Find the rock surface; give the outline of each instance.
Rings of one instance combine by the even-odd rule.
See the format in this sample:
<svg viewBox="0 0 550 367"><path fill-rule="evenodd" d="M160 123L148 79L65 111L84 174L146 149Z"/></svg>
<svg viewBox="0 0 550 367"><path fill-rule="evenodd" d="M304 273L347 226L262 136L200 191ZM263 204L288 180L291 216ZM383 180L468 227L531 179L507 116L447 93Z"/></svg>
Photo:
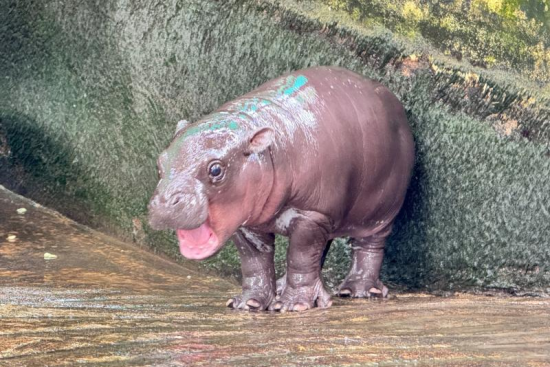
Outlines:
<svg viewBox="0 0 550 367"><path fill-rule="evenodd" d="M464 366L550 366L550 298L491 297L460 294L446 298L420 294L399 294L387 301L337 300L331 309L297 314L251 313L233 311L223 307L227 298L240 290L236 285L224 280L199 273L138 248L89 229L0 187L0 366L151 365L174 366L382 366L399 365L432 366L441 365ZM21 208L28 209L23 215L16 211ZM8 241L7 236L15 236L15 241ZM57 256L45 258L46 253Z"/></svg>

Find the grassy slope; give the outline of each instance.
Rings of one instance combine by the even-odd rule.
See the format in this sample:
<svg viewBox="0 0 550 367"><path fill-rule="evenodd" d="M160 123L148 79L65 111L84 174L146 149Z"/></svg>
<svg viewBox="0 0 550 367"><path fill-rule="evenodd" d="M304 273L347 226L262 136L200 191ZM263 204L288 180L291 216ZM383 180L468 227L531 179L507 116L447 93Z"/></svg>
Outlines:
<svg viewBox="0 0 550 367"><path fill-rule="evenodd" d="M547 84L550 80L550 9L548 0L454 0L445 2L425 0L396 0L391 2L375 0L323 0L324 6L314 5L320 12L342 11L348 14L353 23L369 28L378 25L383 26L400 35L412 40L420 37L428 41L435 49L458 59L466 59L470 64L492 69L499 69L518 74L535 82L549 91Z"/></svg>
<svg viewBox="0 0 550 367"><path fill-rule="evenodd" d="M332 36L333 41L346 45L368 61L370 53L385 54L383 62L402 63L403 71L420 68L430 68L433 74L433 98L446 104L454 110L461 110L472 116L484 119L499 131L511 135L547 142L550 138L550 127L547 122L550 117L550 25L525 21L519 16L509 19L486 10L487 4L482 0L470 4L471 14L465 15L460 5L466 6L459 1L442 4L435 8L423 2L418 3L408 0L399 0L390 2L339 0L310 0L306 1L284 0L271 2L275 7L281 3L292 13L326 26L317 25L320 34ZM496 27L509 38L530 38L531 44L542 45L544 51L537 54L534 49L523 52L532 55L529 59L518 59L512 63L508 55L517 53L519 45L493 44L486 39L490 33L489 24L495 18L499 20ZM461 52L467 56L458 57L443 39L449 39L465 48L478 47L483 53L501 61L493 63L489 66L477 60L474 52ZM440 19L439 13L454 19L464 31L449 35L443 32L445 21L434 29L436 20ZM410 19L418 11L422 14L421 19ZM431 33L422 22L432 24ZM422 10L411 10L413 4ZM527 30L528 24L533 29Z"/></svg>

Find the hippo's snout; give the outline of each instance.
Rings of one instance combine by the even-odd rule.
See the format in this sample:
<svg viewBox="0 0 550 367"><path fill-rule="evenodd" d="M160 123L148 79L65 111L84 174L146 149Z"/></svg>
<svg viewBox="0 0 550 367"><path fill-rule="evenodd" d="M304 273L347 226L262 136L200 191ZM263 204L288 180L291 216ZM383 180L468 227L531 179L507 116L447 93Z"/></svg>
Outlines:
<svg viewBox="0 0 550 367"><path fill-rule="evenodd" d="M149 216L149 223L152 228L156 230L171 229L192 229L200 227L207 219L208 215L208 202L206 197L203 192L202 184L197 179L192 185L177 185L180 187L169 187L163 190L158 188L152 198L148 206Z"/></svg>

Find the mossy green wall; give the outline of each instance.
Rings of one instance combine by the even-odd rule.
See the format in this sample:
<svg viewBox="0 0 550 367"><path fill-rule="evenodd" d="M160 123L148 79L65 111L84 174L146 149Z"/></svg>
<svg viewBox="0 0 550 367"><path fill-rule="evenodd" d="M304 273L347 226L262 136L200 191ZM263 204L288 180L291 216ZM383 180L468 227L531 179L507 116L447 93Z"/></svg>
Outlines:
<svg viewBox="0 0 550 367"><path fill-rule="evenodd" d="M286 71L317 65L341 65L384 82L401 97L407 108L417 143L417 161L412 186L387 252L383 276L395 286L438 289L489 287L513 289L525 292L549 292L550 280L550 206L548 140L548 103L529 90L499 82L499 78L465 69L463 65L409 55L409 46L394 38L390 32L381 29L360 33L332 24L327 24L268 1L161 1L125 0L73 2L69 1L0 0L5 11L0 12L0 136L0 182L93 226L148 244L154 249L177 257L173 236L167 233L151 232L146 225L146 204L156 183L155 157L169 142L177 120L184 118L195 120L223 103ZM345 243L340 240L331 252L325 270L329 284L334 285L343 277L347 267ZM203 265L227 274L239 274L238 260L233 247L227 247L219 256ZM278 246L278 267L281 271L285 246ZM501 128L511 122L511 130Z"/></svg>
<svg viewBox="0 0 550 367"><path fill-rule="evenodd" d="M349 14L354 23L367 26L382 25L393 31L410 39L414 39L419 34L437 49L447 55L468 60L471 64L502 69L517 73L542 85L550 82L550 3L546 0L449 0L445 1L431 0L322 0L325 9L330 7L331 11L342 11Z"/></svg>

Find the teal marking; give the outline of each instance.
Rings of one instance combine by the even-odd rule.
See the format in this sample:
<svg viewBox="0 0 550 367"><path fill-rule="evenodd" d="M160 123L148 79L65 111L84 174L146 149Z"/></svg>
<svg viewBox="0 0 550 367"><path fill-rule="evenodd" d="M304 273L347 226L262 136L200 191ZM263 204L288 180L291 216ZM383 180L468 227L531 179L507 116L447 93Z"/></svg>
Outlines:
<svg viewBox="0 0 550 367"><path fill-rule="evenodd" d="M300 75L294 80L294 84L289 88L285 90L284 90L283 94L287 96L289 96L292 94L296 92L307 83L308 79L304 76Z"/></svg>
<svg viewBox="0 0 550 367"><path fill-rule="evenodd" d="M261 98L255 97L245 100L241 100L235 103L231 108L240 113L249 113L258 111L259 108L270 105L272 103L267 99L286 96L290 96L300 90L303 86L307 84L308 80L305 76L299 75L298 77L290 76L281 82L281 84L278 89L266 92ZM302 102L303 98L298 101Z"/></svg>
<svg viewBox="0 0 550 367"><path fill-rule="evenodd" d="M212 115L212 119L201 124L189 127L182 136L178 138L166 149L165 154L167 155L165 161L164 166L166 174L165 175L166 181L163 182L163 187L166 187L167 184L174 179L176 173L174 167L174 162L185 143L185 139L189 136L195 135L207 131L213 131L221 129L236 130L240 129L240 125L235 120L224 120L225 114L220 114Z"/></svg>
<svg viewBox="0 0 550 367"><path fill-rule="evenodd" d="M188 128L182 136L183 140L187 137L192 136L205 131L214 131L220 129L226 128L230 130L238 130L240 127L238 123L232 120L225 120L223 115L218 116L214 115L211 120L195 126ZM275 93L275 97L286 96L290 96L300 90L303 86L307 84L308 80L305 76L300 75L296 77L292 76L287 77L283 84ZM243 113L256 111L261 107L269 105L270 102L255 97L249 100L243 101L236 105L238 111Z"/></svg>
<svg viewBox="0 0 550 367"><path fill-rule="evenodd" d="M292 76L287 77L282 86L279 87L276 93L276 97L283 96L289 96L296 92L308 82L308 80L304 75L300 75L296 77Z"/></svg>
<svg viewBox="0 0 550 367"><path fill-rule="evenodd" d="M233 106L234 109L241 113L257 112L258 108L260 107L269 104L261 100L256 97L255 97L249 100L244 100L240 101Z"/></svg>
<svg viewBox="0 0 550 367"><path fill-rule="evenodd" d="M264 92L259 98L255 97L237 102L231 106L231 110L235 111L239 114L245 114L248 112L256 112L259 108L271 105L270 99L274 99L291 96L308 83L308 78L302 75L297 76L290 76L285 79L278 82L274 89ZM192 125L184 132L182 136L169 147L166 152L168 156L166 161L166 168L172 167L175 159L182 148L185 138L207 131L215 131L220 129L237 130L241 128L238 122L225 118L230 118L232 112L221 112L211 115L209 120L198 125ZM172 180L175 173L174 169L166 169L168 181ZM303 95L297 95L297 100L300 104L307 103Z"/></svg>
<svg viewBox="0 0 550 367"><path fill-rule="evenodd" d="M239 124L232 120L219 121L218 119L213 121L209 121L196 126L191 127L183 134L182 138L184 139L187 137L206 131L213 131L221 129L226 128L230 130L236 130L240 128Z"/></svg>
<svg viewBox="0 0 550 367"><path fill-rule="evenodd" d="M290 76L286 78L282 84L278 89L276 93L276 96L280 96L283 95L285 90L291 87L294 82L295 78L292 76Z"/></svg>

